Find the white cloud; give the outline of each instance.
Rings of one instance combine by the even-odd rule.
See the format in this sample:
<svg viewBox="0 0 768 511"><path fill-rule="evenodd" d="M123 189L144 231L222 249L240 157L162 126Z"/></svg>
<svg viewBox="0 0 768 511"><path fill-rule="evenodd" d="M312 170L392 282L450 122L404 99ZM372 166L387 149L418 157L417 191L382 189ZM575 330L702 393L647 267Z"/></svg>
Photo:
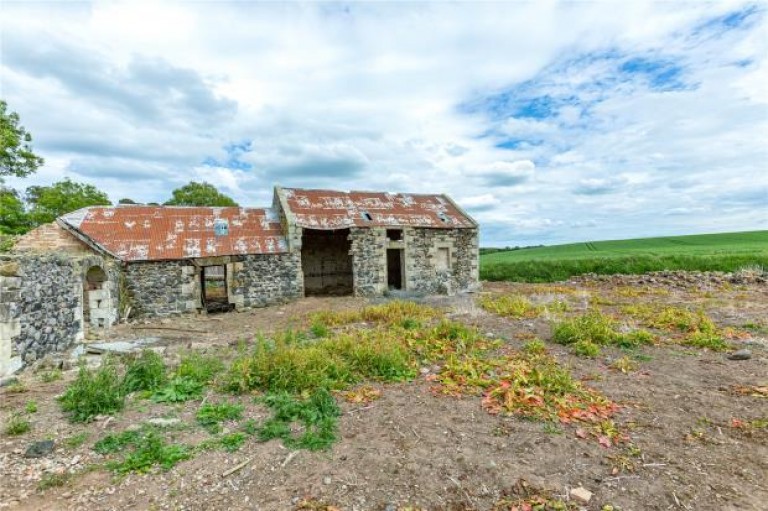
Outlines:
<svg viewBox="0 0 768 511"><path fill-rule="evenodd" d="M35 177L8 182L21 188L66 177L91 182L106 190L112 198L163 201L174 187L192 179L212 181L244 204L268 204L273 184L451 193L481 221L484 243L506 245L764 227L766 203L752 191L768 188L764 166L768 158L768 69L765 9L758 8L741 27L727 30L699 29L705 21L737 11L750 12L748 3L677 4L632 2L617 10L602 3L411 3L295 4L224 2L99 2L91 4L4 3L0 91L12 110L18 111L47 163ZM508 103L470 113L462 106L528 83L533 95L562 98L553 116L510 115ZM689 87L668 91L652 90L652 75L618 76L617 63L636 57L667 59ZM248 142L250 150L229 154L224 147Z"/></svg>

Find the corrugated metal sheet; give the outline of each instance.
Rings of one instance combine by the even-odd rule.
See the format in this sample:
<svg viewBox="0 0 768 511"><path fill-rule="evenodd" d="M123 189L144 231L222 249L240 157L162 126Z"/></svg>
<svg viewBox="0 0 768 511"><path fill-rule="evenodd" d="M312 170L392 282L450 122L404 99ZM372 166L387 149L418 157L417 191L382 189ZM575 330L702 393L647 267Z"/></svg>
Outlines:
<svg viewBox="0 0 768 511"><path fill-rule="evenodd" d="M337 229L355 226L360 227L409 227L452 228L468 228L475 227L473 221L455 207L445 196L439 195L407 194L396 194L373 192L346 192L327 190L312 190L292 188L285 188L284 192L287 203L296 224L304 228L323 229Z"/></svg>
<svg viewBox="0 0 768 511"><path fill-rule="evenodd" d="M192 207L132 206L90 207L60 217L63 222L73 227L118 258L125 261L171 260L176 259L248 254L265 254L287 252L287 246L278 215L271 209L228 207L224 208Z"/></svg>

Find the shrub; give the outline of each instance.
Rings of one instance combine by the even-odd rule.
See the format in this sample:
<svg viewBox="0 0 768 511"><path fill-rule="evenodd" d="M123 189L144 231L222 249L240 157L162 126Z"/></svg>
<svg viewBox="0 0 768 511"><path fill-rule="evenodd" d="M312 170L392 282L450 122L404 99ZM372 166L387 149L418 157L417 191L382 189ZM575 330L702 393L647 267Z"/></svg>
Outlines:
<svg viewBox="0 0 768 511"><path fill-rule="evenodd" d="M166 367L162 357L157 353L149 349L144 349L138 356L131 358L127 361L124 379L124 387L126 392L131 392L143 390L156 390L167 382Z"/></svg>
<svg viewBox="0 0 768 511"><path fill-rule="evenodd" d="M95 370L88 369L85 364L81 364L77 377L69 386L60 399L62 409L66 412L70 412L70 420L74 422L90 422L96 415L116 413L124 408L125 396L123 385L118 373L114 359L106 357L101 366Z"/></svg>

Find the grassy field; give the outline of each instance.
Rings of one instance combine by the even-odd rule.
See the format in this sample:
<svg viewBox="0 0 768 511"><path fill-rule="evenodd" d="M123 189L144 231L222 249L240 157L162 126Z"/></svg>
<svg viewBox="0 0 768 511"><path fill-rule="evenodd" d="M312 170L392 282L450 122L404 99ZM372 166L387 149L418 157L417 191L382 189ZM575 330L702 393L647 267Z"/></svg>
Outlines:
<svg viewBox="0 0 768 511"><path fill-rule="evenodd" d="M720 271L733 271L749 266L761 266L768 269L768 231L744 232L621 240L579 243L482 254L480 274L483 280L500 281L549 282L563 280L575 275L586 273L609 274L635 274L663 270Z"/></svg>

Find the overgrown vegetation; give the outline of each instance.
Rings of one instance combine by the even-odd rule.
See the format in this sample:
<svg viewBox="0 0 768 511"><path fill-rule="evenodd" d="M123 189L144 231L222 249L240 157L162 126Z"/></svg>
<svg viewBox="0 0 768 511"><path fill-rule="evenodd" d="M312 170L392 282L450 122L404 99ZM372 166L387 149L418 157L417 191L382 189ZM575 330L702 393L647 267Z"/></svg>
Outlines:
<svg viewBox="0 0 768 511"><path fill-rule="evenodd" d="M594 310L581 315L553 323L553 341L560 344L571 345L575 354L582 356L594 357L600 354L600 346L614 345L625 348L633 348L646 344L654 343L654 336L646 330L636 330L625 333L620 331L618 322L612 318L598 311Z"/></svg>
<svg viewBox="0 0 768 511"><path fill-rule="evenodd" d="M121 459L108 461L106 465L109 469L119 474L126 474L132 472L146 472L154 467L159 467L164 470L168 470L181 461L190 458L192 453L188 446L181 444L169 444L155 428L145 426L139 430L130 430L115 434L109 434L94 445L94 451L106 455L125 452Z"/></svg>
<svg viewBox="0 0 768 511"><path fill-rule="evenodd" d="M621 312L635 319L647 327L672 333L672 341L685 345L717 351L723 351L731 348L730 343L726 342L722 334L713 321L701 310L690 310L686 308L660 304L637 304L621 307Z"/></svg>
<svg viewBox="0 0 768 511"><path fill-rule="evenodd" d="M319 388L304 397L297 397L285 392L268 394L260 400L273 411L273 416L262 424L256 431L257 436L262 442L277 438L281 439L286 447L314 450L324 449L335 443L337 436L337 420L340 415L340 411L333 396L327 389ZM297 422L303 431L298 435L292 432L291 425Z"/></svg>
<svg viewBox="0 0 768 511"><path fill-rule="evenodd" d="M518 295L503 295L498 297L485 296L479 299L479 303L482 308L492 313L517 319L538 317L544 309L540 306L532 304L528 298Z"/></svg>
<svg viewBox="0 0 768 511"><path fill-rule="evenodd" d="M131 392L143 390L153 391L159 388L166 383L167 379L165 363L161 355L149 349L144 349L138 356L129 358L126 364L126 369L124 377L124 388L126 392Z"/></svg>
<svg viewBox="0 0 768 511"><path fill-rule="evenodd" d="M125 402L124 384L119 374L116 359L106 356L100 367L94 370L87 368L84 363L80 365L77 377L73 383L69 385L65 392L59 399L63 410L70 413L70 419L74 422L89 422L97 415L114 413L123 409Z"/></svg>
<svg viewBox="0 0 768 511"><path fill-rule="evenodd" d="M197 412L196 417L197 422L209 432L214 434L221 431L221 423L228 421L238 420L242 417L243 405L225 402L220 403L204 403Z"/></svg>

